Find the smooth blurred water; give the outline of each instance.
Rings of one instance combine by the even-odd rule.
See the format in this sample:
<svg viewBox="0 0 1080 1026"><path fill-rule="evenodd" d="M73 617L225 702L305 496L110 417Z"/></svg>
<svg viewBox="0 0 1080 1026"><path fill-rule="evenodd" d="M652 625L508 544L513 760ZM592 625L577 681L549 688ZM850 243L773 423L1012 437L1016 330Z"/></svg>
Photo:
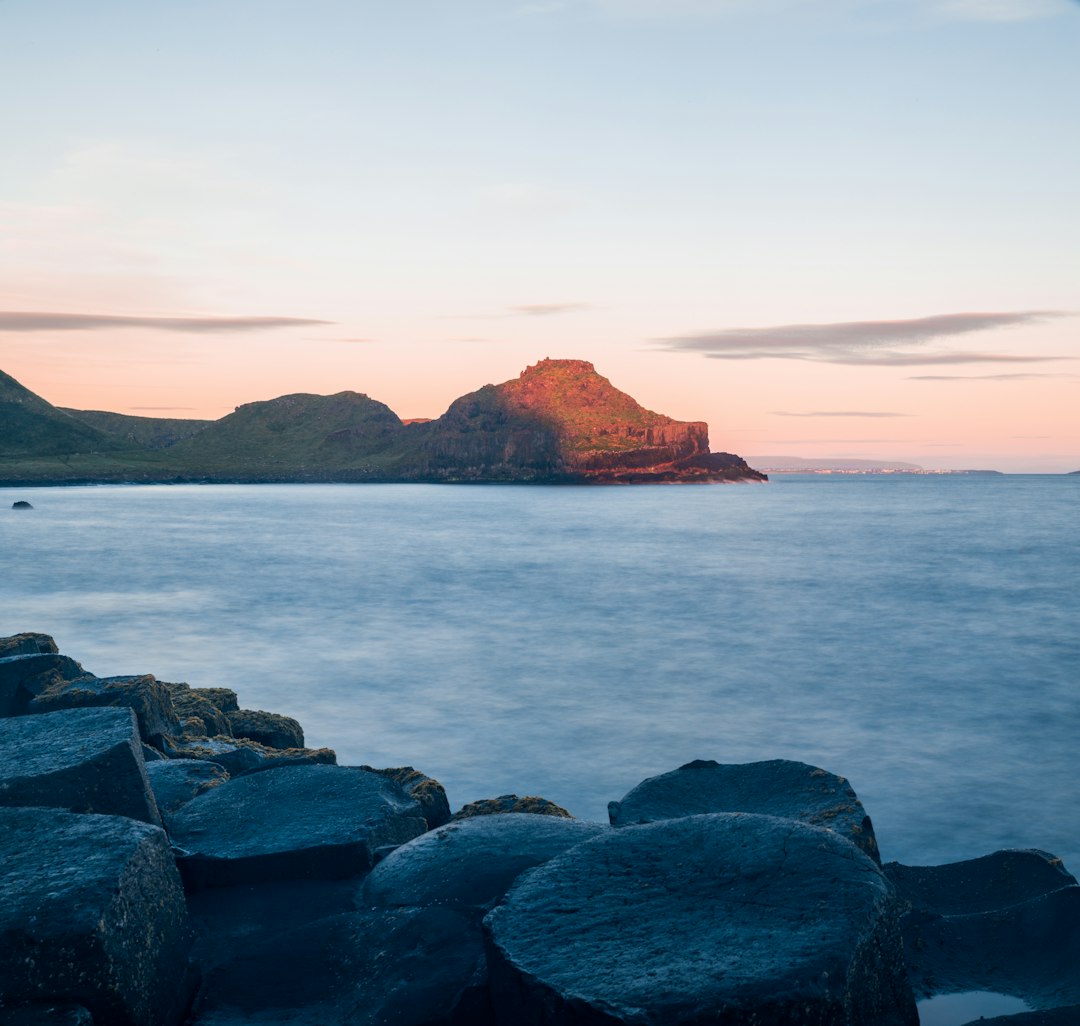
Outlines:
<svg viewBox="0 0 1080 1026"><path fill-rule="evenodd" d="M412 764L444 782L453 804L509 792L541 794L593 820L641 779L699 757L735 762L782 757L818 764L849 778L873 817L884 859L933 864L1016 846L1050 849L1080 870L1080 478L1076 477L783 476L768 485L652 487L427 486L412 485L100 487L0 490L0 634L42 630L99 676L149 671L164 679L234 687L244 704L300 718L311 744L335 747L342 763ZM33 502L30 513L9 510L16 498Z"/></svg>

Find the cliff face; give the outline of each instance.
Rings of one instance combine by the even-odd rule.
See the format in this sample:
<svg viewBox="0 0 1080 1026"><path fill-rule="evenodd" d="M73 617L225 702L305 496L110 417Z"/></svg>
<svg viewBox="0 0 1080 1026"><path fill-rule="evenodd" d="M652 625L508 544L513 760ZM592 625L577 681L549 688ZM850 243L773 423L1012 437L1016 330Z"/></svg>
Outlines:
<svg viewBox="0 0 1080 1026"><path fill-rule="evenodd" d="M244 405L216 422L160 420L96 412L58 410L5 376L0 375L0 426L11 429L0 433L0 483L140 481L596 481L633 482L764 479L737 456L710 453L706 423L682 422L646 409L583 361L547 359L525 369L517 379L484 387L457 400L437 420L403 422L388 407L362 394L348 391L329 396L296 394Z"/></svg>
<svg viewBox="0 0 1080 1026"><path fill-rule="evenodd" d="M499 385L489 385L456 401L440 419L412 428L426 457L424 471L448 478L511 480L546 478L619 481L670 480L759 476L734 456L722 465L709 459L708 426L702 422L681 422L646 409L595 371L591 362L547 359L525 369L518 378Z"/></svg>

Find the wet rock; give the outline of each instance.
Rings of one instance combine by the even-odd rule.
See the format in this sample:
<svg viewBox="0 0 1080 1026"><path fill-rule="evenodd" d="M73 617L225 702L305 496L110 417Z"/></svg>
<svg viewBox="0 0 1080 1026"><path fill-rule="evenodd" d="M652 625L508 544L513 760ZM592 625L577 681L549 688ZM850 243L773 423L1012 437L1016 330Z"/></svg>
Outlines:
<svg viewBox="0 0 1080 1026"><path fill-rule="evenodd" d="M25 500L17 500L12 505L12 509L19 510L28 510L34 508L31 503Z"/></svg>
<svg viewBox="0 0 1080 1026"><path fill-rule="evenodd" d="M990 1018L983 1018L967 1024L965 1026L1077 1026L1080 1022L1080 1005Z"/></svg>
<svg viewBox="0 0 1080 1026"><path fill-rule="evenodd" d="M243 950L239 956L209 974L191 1020L192 1026L232 1026L239 1023L288 1023L292 1026L323 1026L347 1023L352 1026L488 1026L493 1022L487 998L483 943L479 925L451 909L372 910L329 917Z"/></svg>
<svg viewBox="0 0 1080 1026"><path fill-rule="evenodd" d="M172 759L191 759L212 761L222 766L233 777L264 770L311 764L332 765L336 764L336 753L330 749L273 749L247 739L218 736L213 738L203 737L166 738L163 747L166 755Z"/></svg>
<svg viewBox="0 0 1080 1026"><path fill-rule="evenodd" d="M605 825L555 817L514 813L471 818L448 824L402 845L380 862L364 882L363 895L364 904L388 906L418 906L438 905L488 907L504 895L522 871L550 860L574 846L611 829Z"/></svg>
<svg viewBox="0 0 1080 1026"><path fill-rule="evenodd" d="M195 936L192 957L204 972L236 957L239 952L319 919L357 910L356 898L361 877L353 877L334 880L290 880L212 888L188 894L188 907Z"/></svg>
<svg viewBox="0 0 1080 1026"><path fill-rule="evenodd" d="M449 803L445 790L440 783L410 766L378 769L365 765L358 768L385 776L401 785L407 793L419 802L429 829L433 829L449 822L451 818Z"/></svg>
<svg viewBox="0 0 1080 1026"><path fill-rule="evenodd" d="M0 1026L94 1026L93 1017L85 1007L71 1002L44 1002L31 1004L9 1012L0 1009Z"/></svg>
<svg viewBox="0 0 1080 1026"><path fill-rule="evenodd" d="M451 817L452 822L478 816L511 813L522 813L567 818L573 818L570 812L555 803L541 797L529 796L520 797L515 794L510 794L491 799L484 799L466 804Z"/></svg>
<svg viewBox="0 0 1080 1026"><path fill-rule="evenodd" d="M377 848L404 843L427 829L418 803L393 782L378 775L347 767L308 765L240 776L198 796L172 816L172 841L182 853L178 863L189 890L284 879L332 879L361 874L372 867Z"/></svg>
<svg viewBox="0 0 1080 1026"><path fill-rule="evenodd" d="M803 1023L819 1026L916 1026L918 1017L904 967L892 887L873 861L837 834L792 820L757 815L713 814L628 827L603 834L524 874L486 920L493 1002L499 1021L527 1024L686 1026L722 1021L728 1026Z"/></svg>
<svg viewBox="0 0 1080 1026"><path fill-rule="evenodd" d="M846 779L804 763L786 760L773 760L743 764L721 764L711 760L695 760L672 772L649 778L631 790L620 802L609 802L609 819L615 827L714 812L747 812L794 819L832 830L849 840L877 862L881 862L870 818Z"/></svg>
<svg viewBox="0 0 1080 1026"><path fill-rule="evenodd" d="M127 817L160 825L160 817L147 779L134 713L130 708L87 708L0 720L0 806L41 806Z"/></svg>
<svg viewBox="0 0 1080 1026"><path fill-rule="evenodd" d="M269 747L279 749L304 748L304 732L298 721L288 716L257 710L248 710L240 709L227 714L227 720L232 734L237 737L247 738Z"/></svg>
<svg viewBox="0 0 1080 1026"><path fill-rule="evenodd" d="M896 888L898 897L914 909L934 912L943 915L970 914L1003 908L1076 883L1076 879L1068 873L1059 858L1043 851L1032 849L1013 849L999 851L979 858L936 866L906 866L896 862L887 863L882 869Z"/></svg>
<svg viewBox="0 0 1080 1026"><path fill-rule="evenodd" d="M70 680L57 673L52 679L30 702L29 711L34 713L66 709L111 706L125 706L133 709L137 718L141 737L146 743L159 747L164 736L178 733L179 726L168 690L151 675L123 676L100 678L88 673Z"/></svg>
<svg viewBox="0 0 1080 1026"><path fill-rule="evenodd" d="M169 692L180 727L179 733L184 737L201 737L232 736L232 731L227 714L207 695L200 689L194 689L185 683L161 682Z"/></svg>
<svg viewBox="0 0 1080 1026"><path fill-rule="evenodd" d="M998 909L955 915L941 915L917 909L905 916L902 924L904 944L912 984L920 997L967 991L989 991L1017 996L1038 1010L1080 1004L1080 886L1071 885Z"/></svg>
<svg viewBox="0 0 1080 1026"><path fill-rule="evenodd" d="M58 654L59 651L54 639L49 635L40 633L26 632L16 635L0 638L0 657L27 654Z"/></svg>
<svg viewBox="0 0 1080 1026"><path fill-rule="evenodd" d="M172 815L200 794L229 780L229 775L220 765L204 760L165 759L146 765L147 775L159 809L168 830Z"/></svg>
<svg viewBox="0 0 1080 1026"><path fill-rule="evenodd" d="M0 809L0 966L0 1015L30 1003L77 999L99 1023L120 1026L167 1026L179 1020L188 999L187 953L189 944L184 896L165 836L161 829L120 817L76 815L56 809L30 808Z"/></svg>
<svg viewBox="0 0 1080 1026"><path fill-rule="evenodd" d="M0 717L23 715L29 711L32 700L54 680L72 679L85 675L85 670L74 660L54 652L15 651L0 657ZM16 641L20 638L48 638L44 635L22 635L4 641ZM33 642L18 646L29 649Z"/></svg>

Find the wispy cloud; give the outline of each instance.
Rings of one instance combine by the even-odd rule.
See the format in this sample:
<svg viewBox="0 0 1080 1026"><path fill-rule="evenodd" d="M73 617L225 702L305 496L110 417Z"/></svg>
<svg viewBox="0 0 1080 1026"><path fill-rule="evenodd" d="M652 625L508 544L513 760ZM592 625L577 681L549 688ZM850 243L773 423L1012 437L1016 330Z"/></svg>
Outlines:
<svg viewBox="0 0 1080 1026"><path fill-rule="evenodd" d="M265 316L187 318L15 311L0 311L0 331L9 332L76 331L95 331L128 328L146 328L185 333L203 333L246 332L316 325L326 325L334 322L313 319Z"/></svg>
<svg viewBox="0 0 1080 1026"><path fill-rule="evenodd" d="M772 415L786 417L811 418L894 418L911 416L910 414L894 412L846 411L816 411L806 412L772 411Z"/></svg>
<svg viewBox="0 0 1080 1026"><path fill-rule="evenodd" d="M1003 381L1037 379L1073 378L1077 375L1066 373L1033 373L1019 372L1011 373L980 375L918 375L908 376L908 380L937 381L976 381L980 380L995 381Z"/></svg>
<svg viewBox="0 0 1080 1026"><path fill-rule="evenodd" d="M578 302L564 302L558 303L523 304L509 308L512 314L534 317L541 317L582 311L590 308L589 304Z"/></svg>
<svg viewBox="0 0 1080 1026"><path fill-rule="evenodd" d="M785 359L855 365L890 365L894 366L981 363L1026 363L1056 360L1064 357L941 350L921 351L916 348L932 341L1012 326L1030 324L1069 315L1062 311L1018 311L957 313L902 320L860 321L817 324L801 324L756 328L731 328L658 340L658 344L665 350L694 353L714 359L734 360Z"/></svg>

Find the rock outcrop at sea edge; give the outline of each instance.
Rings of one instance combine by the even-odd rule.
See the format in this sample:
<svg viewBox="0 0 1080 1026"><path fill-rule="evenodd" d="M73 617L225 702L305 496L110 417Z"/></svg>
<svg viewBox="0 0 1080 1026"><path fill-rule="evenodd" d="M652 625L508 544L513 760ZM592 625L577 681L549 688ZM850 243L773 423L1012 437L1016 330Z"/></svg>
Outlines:
<svg viewBox="0 0 1080 1026"><path fill-rule="evenodd" d="M151 419L57 409L5 376L0 375L0 426L11 426L0 448L0 484L197 481L202 482L595 482L644 483L766 480L735 454L710 452L706 423L681 421L646 409L599 374L586 361L544 359L503 384L489 384L455 401L439 419L402 421L390 408L366 395L348 391L329 396L294 394L244 405L217 421L163 421L155 427Z"/></svg>
<svg viewBox="0 0 1080 1026"><path fill-rule="evenodd" d="M243 737L186 735L239 711L232 689L161 685L156 717L145 715L146 687L110 688L61 653L48 635L22 634L0 642L0 1024L231 1026L288 1022L293 1026L593 1026L740 1026L917 1026L915 998L973 988L1021 996L1035 1011L992 1021L1000 1026L1072 1026L1080 1001L1080 888L1056 858L1040 851L1007 851L941 867L880 866L870 821L849 782L817 767L781 760L732 766L702 759L643 782L610 807L612 825L580 822L546 799L500 796L454 816L438 781L413 768L337 767L317 750L275 750ZM59 683L90 678L86 693L111 702L43 710L34 699ZM146 675L99 680L145 683Z"/></svg>

